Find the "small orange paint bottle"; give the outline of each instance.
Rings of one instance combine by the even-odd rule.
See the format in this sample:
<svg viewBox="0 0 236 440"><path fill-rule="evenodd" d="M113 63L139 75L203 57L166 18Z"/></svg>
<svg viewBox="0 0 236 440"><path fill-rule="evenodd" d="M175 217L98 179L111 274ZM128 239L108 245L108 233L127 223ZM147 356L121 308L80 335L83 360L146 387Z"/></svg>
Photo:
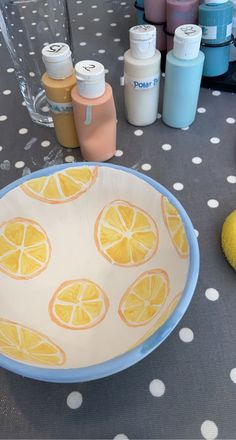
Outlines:
<svg viewBox="0 0 236 440"><path fill-rule="evenodd" d="M105 161L110 159L115 154L116 148L116 112L112 89L110 85L105 82L105 70L103 65L97 61L85 60L76 64L75 69L77 84L72 90L71 96L72 96L75 123L80 144L81 152L84 158L89 161Z"/></svg>

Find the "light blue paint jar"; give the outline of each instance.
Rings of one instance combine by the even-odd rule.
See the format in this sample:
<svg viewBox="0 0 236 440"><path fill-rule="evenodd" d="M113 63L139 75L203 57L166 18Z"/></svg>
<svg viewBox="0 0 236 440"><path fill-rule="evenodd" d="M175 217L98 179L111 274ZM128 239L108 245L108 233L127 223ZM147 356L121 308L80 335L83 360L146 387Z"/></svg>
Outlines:
<svg viewBox="0 0 236 440"><path fill-rule="evenodd" d="M232 31L232 22L233 4L227 0L205 0L205 2L199 6L199 25L202 29L202 41L201 50L205 55L205 59L203 71L204 76L212 77L221 75L228 71L229 65L230 44Z"/></svg>
<svg viewBox="0 0 236 440"><path fill-rule="evenodd" d="M202 32L200 27L196 25L192 24L179 26L175 31L173 50L167 52L166 63L163 105L162 119L165 124L174 128L183 128L192 124L195 118L201 81L204 59L204 54L199 50L201 41Z"/></svg>
<svg viewBox="0 0 236 440"><path fill-rule="evenodd" d="M146 22L144 19L144 0L136 0L134 4L135 8L136 8L137 20L138 25L142 25L147 23Z"/></svg>

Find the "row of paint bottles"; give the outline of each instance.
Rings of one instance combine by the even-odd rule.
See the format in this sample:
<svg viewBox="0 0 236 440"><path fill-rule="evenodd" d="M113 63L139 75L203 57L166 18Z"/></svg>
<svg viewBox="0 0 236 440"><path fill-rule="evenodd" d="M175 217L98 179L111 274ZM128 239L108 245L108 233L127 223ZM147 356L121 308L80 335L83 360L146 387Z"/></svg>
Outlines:
<svg viewBox="0 0 236 440"><path fill-rule="evenodd" d="M43 75L42 80L48 101L52 114L56 136L61 145L68 148L75 148L80 146L82 155L86 160L97 161L104 161L109 159L115 154L116 146L116 113L112 90L110 85L105 82L105 70L103 65L95 61L88 60L77 63L74 70L72 62L72 58L70 49L68 45L64 43L55 43L44 47L42 51L43 60L46 68L46 73Z"/></svg>
<svg viewBox="0 0 236 440"><path fill-rule="evenodd" d="M174 48L167 54L166 65L164 94L163 107L163 120L167 125L177 128L183 128L191 124L195 118L202 74L204 59L204 54L200 51L200 47L202 32L200 26L194 25L184 25L177 28L175 32L174 43ZM159 51L155 49L156 28L151 25L139 25L130 29L130 48L124 55L124 93L126 117L129 123L138 126L143 126L151 124L156 121L157 117L159 92L160 74L160 60L161 56Z"/></svg>

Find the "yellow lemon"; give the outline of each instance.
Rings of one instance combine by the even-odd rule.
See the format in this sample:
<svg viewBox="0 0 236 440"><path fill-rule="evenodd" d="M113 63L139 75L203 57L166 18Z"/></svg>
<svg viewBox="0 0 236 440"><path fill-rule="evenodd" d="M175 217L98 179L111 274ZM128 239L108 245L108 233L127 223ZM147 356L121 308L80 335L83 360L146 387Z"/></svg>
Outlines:
<svg viewBox="0 0 236 440"><path fill-rule="evenodd" d="M151 321L161 310L165 302L169 292L169 281L167 273L160 269L154 269L143 273L140 277L139 276L136 280L128 289L122 298L119 307L119 314L121 318L127 325L134 326L138 326L145 325Z"/></svg>
<svg viewBox="0 0 236 440"><path fill-rule="evenodd" d="M47 267L50 257L51 251L51 247L46 233L40 225L34 221L23 218L14 218L0 225L0 271L1 271L13 278L20 279L29 279L35 277Z"/></svg>
<svg viewBox="0 0 236 440"><path fill-rule="evenodd" d="M57 290L50 301L49 308L49 313L53 321L60 326L70 329L78 330L87 329L93 327L103 320L107 312L109 305L109 301L107 296L98 285L86 279L81 279L77 280L69 281L63 283Z"/></svg>
<svg viewBox="0 0 236 440"><path fill-rule="evenodd" d="M168 230L171 239L177 252L181 258L188 258L189 250L187 238L183 224L180 216L177 209L170 203L166 197L162 196L162 208L164 220Z"/></svg>
<svg viewBox="0 0 236 440"><path fill-rule="evenodd" d="M221 237L222 247L225 255L228 261L235 270L236 270L236 210L235 210L228 215L223 225L222 230Z"/></svg>
<svg viewBox="0 0 236 440"><path fill-rule="evenodd" d="M95 226L95 239L99 252L112 263L122 266L134 266L145 263L153 256L157 249L158 243L158 231L157 226L151 216L141 209L125 201L117 200L112 202L104 208L98 217Z"/></svg>
<svg viewBox="0 0 236 440"><path fill-rule="evenodd" d="M39 177L28 181L21 185L22 190L29 196L44 202L53 204L64 203L75 199L88 190L94 183L96 179L98 170L97 167L92 168L84 166L86 167L67 168L52 175Z"/></svg>
<svg viewBox="0 0 236 440"><path fill-rule="evenodd" d="M53 366L62 365L65 361L65 353L47 337L36 331L11 321L0 319L0 352L8 357L18 361L36 365Z"/></svg>

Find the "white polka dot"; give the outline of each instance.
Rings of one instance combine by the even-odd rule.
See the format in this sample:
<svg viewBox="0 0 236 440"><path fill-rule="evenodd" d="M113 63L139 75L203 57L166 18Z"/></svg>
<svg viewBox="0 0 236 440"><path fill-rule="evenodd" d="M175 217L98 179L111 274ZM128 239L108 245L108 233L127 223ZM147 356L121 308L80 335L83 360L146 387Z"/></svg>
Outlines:
<svg viewBox="0 0 236 440"><path fill-rule="evenodd" d="M137 136L142 136L143 135L143 131L140 129L138 129L134 131L134 135Z"/></svg>
<svg viewBox="0 0 236 440"><path fill-rule="evenodd" d="M152 168L150 164L146 163L145 163L141 165L141 169L145 171L148 171L152 169L150 168Z"/></svg>
<svg viewBox="0 0 236 440"><path fill-rule="evenodd" d="M81 406L83 401L83 397L81 393L77 391L74 391L70 393L67 398L67 404L70 409L77 409Z"/></svg>
<svg viewBox="0 0 236 440"><path fill-rule="evenodd" d="M120 79L120 85L123 86L124 86L124 76L121 76Z"/></svg>
<svg viewBox="0 0 236 440"><path fill-rule="evenodd" d="M78 30L84 30L86 28L84 26L80 26L79 25Z"/></svg>
<svg viewBox="0 0 236 440"><path fill-rule="evenodd" d="M31 24L32 26L36 26L38 24L36 22L32 22Z"/></svg>
<svg viewBox="0 0 236 440"><path fill-rule="evenodd" d="M4 122L3 121L7 120L7 116L5 115L1 115L0 118L0 122Z"/></svg>
<svg viewBox="0 0 236 440"><path fill-rule="evenodd" d="M99 22L100 20L100 18L94 18L93 21L95 22Z"/></svg>
<svg viewBox="0 0 236 440"><path fill-rule="evenodd" d="M32 13L34 14L38 12L37 10L33 10Z"/></svg>
<svg viewBox="0 0 236 440"><path fill-rule="evenodd" d="M216 90L217 91L213 91L212 94L214 96L220 96L221 94L221 92Z"/></svg>
<svg viewBox="0 0 236 440"><path fill-rule="evenodd" d="M29 52L30 57L31 56L35 55L35 52L31 51L32 52Z"/></svg>
<svg viewBox="0 0 236 440"><path fill-rule="evenodd" d="M208 288L207 290L206 288L205 294L206 298L211 301L215 301L219 299L219 292L214 288Z"/></svg>
<svg viewBox="0 0 236 440"><path fill-rule="evenodd" d="M121 150L116 150L115 155L116 157L120 157L123 156L123 151Z"/></svg>
<svg viewBox="0 0 236 440"><path fill-rule="evenodd" d="M184 186L182 183L178 182L177 182L173 184L173 188L178 191L179 191L183 190Z"/></svg>
<svg viewBox="0 0 236 440"><path fill-rule="evenodd" d="M121 41L120 38L114 38L113 41L116 42L120 42Z"/></svg>
<svg viewBox="0 0 236 440"><path fill-rule="evenodd" d="M21 16L20 19L23 20L26 18L23 16Z"/></svg>
<svg viewBox="0 0 236 440"><path fill-rule="evenodd" d="M231 117L228 117L226 120L227 123L230 124L235 124L235 119Z"/></svg>
<svg viewBox="0 0 236 440"><path fill-rule="evenodd" d="M48 106L47 105L42 107L42 111L46 113L50 111L48 110L50 110Z"/></svg>
<svg viewBox="0 0 236 440"><path fill-rule="evenodd" d="M193 157L192 159L192 163L197 164L201 164L202 162L202 158L195 156L197 157Z"/></svg>
<svg viewBox="0 0 236 440"><path fill-rule="evenodd" d="M120 61L123 61L124 57L123 56L119 56L117 59Z"/></svg>
<svg viewBox="0 0 236 440"><path fill-rule="evenodd" d="M155 379L151 381L149 385L149 390L151 394L155 397L162 397L165 392L165 385L162 381L158 379Z"/></svg>
<svg viewBox="0 0 236 440"><path fill-rule="evenodd" d="M33 72L29 72L29 76L31 77L35 77L35 73Z"/></svg>
<svg viewBox="0 0 236 440"><path fill-rule="evenodd" d="M26 106L26 104L24 100L22 103L22 106Z"/></svg>
<svg viewBox="0 0 236 440"><path fill-rule="evenodd" d="M124 18L130 18L131 17L130 14L126 14L125 16L124 14Z"/></svg>
<svg viewBox="0 0 236 440"><path fill-rule="evenodd" d="M97 8L99 6L95 5L92 5L91 8Z"/></svg>
<svg viewBox="0 0 236 440"><path fill-rule="evenodd" d="M27 128L21 128L20 130L19 128L19 132L18 130L19 134L25 135L23 134L25 134L29 131L28 130Z"/></svg>
<svg viewBox="0 0 236 440"><path fill-rule="evenodd" d="M80 42L80 46L86 46L87 43L85 42Z"/></svg>
<svg viewBox="0 0 236 440"><path fill-rule="evenodd" d="M227 180L228 182L233 184L236 183L236 176L231 175L227 177Z"/></svg>
<svg viewBox="0 0 236 440"><path fill-rule="evenodd" d="M26 165L25 164L23 161L19 161L15 163L15 167L18 168L22 168Z"/></svg>
<svg viewBox="0 0 236 440"><path fill-rule="evenodd" d="M180 129L183 131L185 131L189 130L189 128L191 127L187 126Z"/></svg>
<svg viewBox="0 0 236 440"><path fill-rule="evenodd" d="M128 438L125 434L121 433L119 434L117 434L114 438L113 440L128 440Z"/></svg>
<svg viewBox="0 0 236 440"><path fill-rule="evenodd" d="M57 33L56 34L57 37L61 35L59 32Z"/></svg>
<svg viewBox="0 0 236 440"><path fill-rule="evenodd" d="M230 377L233 382L236 383L236 368L233 368L230 372Z"/></svg>
<svg viewBox="0 0 236 440"><path fill-rule="evenodd" d="M20 43L18 43L18 47L22 47L23 45Z"/></svg>
<svg viewBox="0 0 236 440"><path fill-rule="evenodd" d="M209 199L207 203L210 208L217 208L219 206L219 202L215 199Z"/></svg>
<svg viewBox="0 0 236 440"><path fill-rule="evenodd" d="M165 151L167 151L171 150L172 146L169 144L164 144L160 147Z"/></svg>
<svg viewBox="0 0 236 440"><path fill-rule="evenodd" d="M98 53L102 54L106 52L106 50L104 49L100 49L99 48Z"/></svg>
<svg viewBox="0 0 236 440"><path fill-rule="evenodd" d="M77 12L77 16L83 16L83 12L79 12L78 14Z"/></svg>
<svg viewBox="0 0 236 440"><path fill-rule="evenodd" d="M14 68L9 68L8 67L7 72L10 73L14 72Z"/></svg>
<svg viewBox="0 0 236 440"><path fill-rule="evenodd" d="M214 440L217 438L218 434L218 428L214 421L206 420L202 423L201 428L201 432L203 437L207 440Z"/></svg>
<svg viewBox="0 0 236 440"><path fill-rule="evenodd" d="M111 23L110 26L112 27L116 27L117 25L117 23Z"/></svg>
<svg viewBox="0 0 236 440"><path fill-rule="evenodd" d="M45 140L41 142L41 146L43 147L47 147L52 143L50 141L46 140Z"/></svg>
<svg viewBox="0 0 236 440"><path fill-rule="evenodd" d="M82 2L82 0L77 0L76 2L77 4L81 4Z"/></svg>
<svg viewBox="0 0 236 440"><path fill-rule="evenodd" d="M179 336L181 340L182 341L186 343L192 342L191 341L195 338L194 337L193 331L189 328L182 328L179 332Z"/></svg>
<svg viewBox="0 0 236 440"><path fill-rule="evenodd" d="M161 119L162 115L163 114L159 113L157 115L157 119Z"/></svg>
<svg viewBox="0 0 236 440"><path fill-rule="evenodd" d="M195 234L198 239L199 236L199 231L196 229L194 229Z"/></svg>
<svg viewBox="0 0 236 440"><path fill-rule="evenodd" d="M109 73L109 70L107 69L105 69L105 74Z"/></svg>
<svg viewBox="0 0 236 440"><path fill-rule="evenodd" d="M121 2L120 5L126 5L126 2Z"/></svg>
<svg viewBox="0 0 236 440"><path fill-rule="evenodd" d="M165 73L164 72L160 75L163 77L165 77Z"/></svg>
<svg viewBox="0 0 236 440"><path fill-rule="evenodd" d="M11 94L11 90L7 89L3 91L4 96L5 95L7 95Z"/></svg>
<svg viewBox="0 0 236 440"><path fill-rule="evenodd" d="M0 145L0 151L4 150L3 149L2 145L1 147Z"/></svg>
<svg viewBox="0 0 236 440"><path fill-rule="evenodd" d="M75 158L73 155L69 155L65 157L65 162L71 163L69 162L74 162Z"/></svg>
<svg viewBox="0 0 236 440"><path fill-rule="evenodd" d="M199 107L197 110L198 113L205 113L206 111L207 110L203 107Z"/></svg>
<svg viewBox="0 0 236 440"><path fill-rule="evenodd" d="M23 32L23 29L19 29L18 32L21 33Z"/></svg>
<svg viewBox="0 0 236 440"><path fill-rule="evenodd" d="M95 35L98 37L102 36L103 34L101 32L97 32Z"/></svg>
<svg viewBox="0 0 236 440"><path fill-rule="evenodd" d="M217 137L212 137L211 139L210 137L210 142L213 144L218 144L220 141L221 140Z"/></svg>
<svg viewBox="0 0 236 440"><path fill-rule="evenodd" d="M113 9L109 9L108 11L107 9L107 13L113 13L115 11Z"/></svg>

